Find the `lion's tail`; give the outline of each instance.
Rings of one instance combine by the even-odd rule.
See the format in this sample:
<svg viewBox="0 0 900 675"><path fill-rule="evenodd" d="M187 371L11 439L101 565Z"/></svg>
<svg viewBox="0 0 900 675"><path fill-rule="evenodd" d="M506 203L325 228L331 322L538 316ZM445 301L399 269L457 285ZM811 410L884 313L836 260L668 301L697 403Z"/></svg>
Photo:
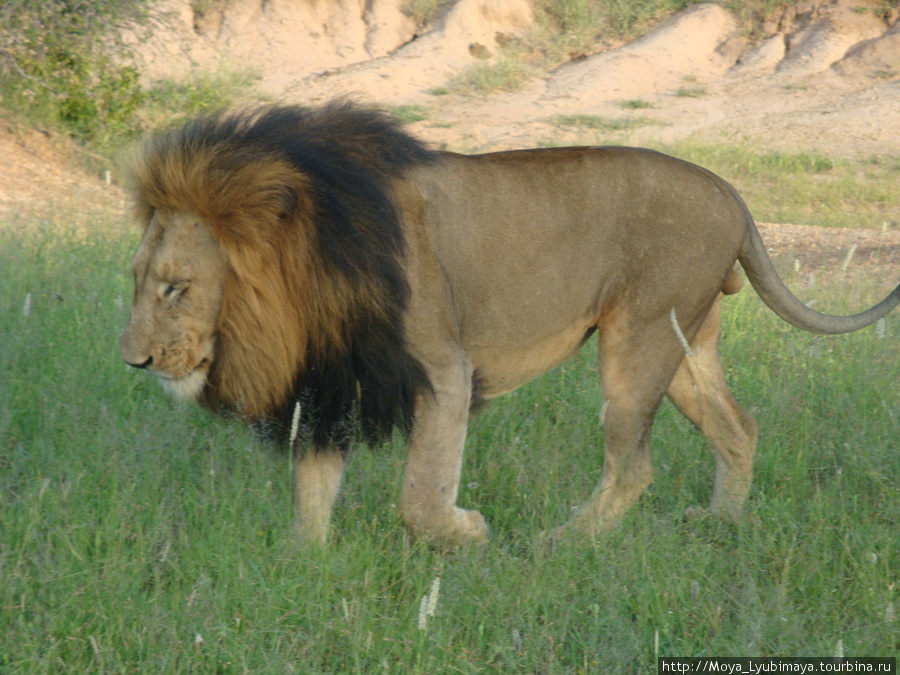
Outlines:
<svg viewBox="0 0 900 675"><path fill-rule="evenodd" d="M794 295L778 275L768 255L761 237L749 212L744 206L748 225L746 236L738 258L752 285L765 304L781 318L794 326L811 332L823 334L835 334L855 331L872 324L900 305L900 284L881 301L872 307L857 314L846 316L834 316L821 313L810 308Z"/></svg>

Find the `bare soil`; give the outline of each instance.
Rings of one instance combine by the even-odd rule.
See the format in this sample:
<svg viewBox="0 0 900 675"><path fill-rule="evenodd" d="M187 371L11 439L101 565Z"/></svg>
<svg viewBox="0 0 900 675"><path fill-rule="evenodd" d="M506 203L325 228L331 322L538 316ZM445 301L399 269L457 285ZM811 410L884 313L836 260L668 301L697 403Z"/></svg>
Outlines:
<svg viewBox="0 0 900 675"><path fill-rule="evenodd" d="M309 3L284 0L225 0L209 3L203 16L192 11L190 0L163 0L152 34L133 38L146 72L155 77L179 77L201 70L249 66L261 73L263 94L270 99L309 104L343 94L389 106L416 105L426 116L410 128L435 145L463 151L496 150L550 143L585 142L584 134L558 125L559 115L586 115L621 122L621 131L602 131L603 142L650 146L684 141L740 143L758 150L814 151L836 157L900 156L900 12L876 0L811 0L773 17L753 40L744 34L735 16L717 4L695 5L665 21L641 39L577 59L530 81L519 91L479 97L434 94L456 73L480 60L496 58L499 44L520 39L533 17L526 0L455 0L427 26L417 26L396 0L377 0L362 10L355 2ZM112 213L125 221L125 196L116 183L86 170L79 151L62 139L5 125L0 111L0 216L14 227L32 227L65 204L79 225L89 224L97 213ZM775 258L797 259L805 267L842 267L852 249L851 263L891 280L900 275L900 230L870 231L765 224L761 228Z"/></svg>

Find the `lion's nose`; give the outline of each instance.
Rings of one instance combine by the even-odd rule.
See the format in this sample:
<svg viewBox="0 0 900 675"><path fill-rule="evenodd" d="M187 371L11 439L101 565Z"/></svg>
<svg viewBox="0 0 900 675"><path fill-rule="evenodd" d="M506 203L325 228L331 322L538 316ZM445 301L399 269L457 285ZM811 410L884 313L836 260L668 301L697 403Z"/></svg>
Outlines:
<svg viewBox="0 0 900 675"><path fill-rule="evenodd" d="M125 359L126 364L132 367L139 369L144 369L150 366L153 360L152 357L148 357L145 361L139 363L135 363Z"/></svg>

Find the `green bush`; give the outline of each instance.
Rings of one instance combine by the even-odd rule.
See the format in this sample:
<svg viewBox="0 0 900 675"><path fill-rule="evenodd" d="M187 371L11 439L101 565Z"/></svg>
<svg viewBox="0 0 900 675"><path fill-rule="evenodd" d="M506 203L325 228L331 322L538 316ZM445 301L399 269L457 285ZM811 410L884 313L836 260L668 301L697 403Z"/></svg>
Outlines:
<svg viewBox="0 0 900 675"><path fill-rule="evenodd" d="M148 24L147 0L55 0L5 0L0 6L0 112L19 119L27 126L42 126L64 133L90 148L92 154L107 157L146 130L168 125L185 117L229 106L254 85L258 77L250 72L234 73L198 74L184 81L161 80L148 87L142 86L138 69L132 64L131 55L118 36L120 27L126 24L137 27Z"/></svg>
<svg viewBox="0 0 900 675"><path fill-rule="evenodd" d="M61 128L81 141L96 142L110 135L119 135L133 131L134 112L142 103L144 94L138 83L138 71L127 62L127 53L118 42L115 29L126 20L140 21L146 17L146 0L5 0L0 10L0 106L11 114L42 124Z"/></svg>

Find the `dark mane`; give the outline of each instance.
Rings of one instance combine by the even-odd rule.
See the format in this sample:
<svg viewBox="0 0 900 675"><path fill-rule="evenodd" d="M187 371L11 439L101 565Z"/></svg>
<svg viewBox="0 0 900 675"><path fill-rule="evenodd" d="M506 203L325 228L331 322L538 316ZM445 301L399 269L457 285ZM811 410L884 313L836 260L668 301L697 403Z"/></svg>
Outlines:
<svg viewBox="0 0 900 675"><path fill-rule="evenodd" d="M219 349L201 400L212 409L232 409L286 437L298 400L301 404L302 438L319 446L344 445L356 434L374 443L397 427L409 431L417 392L431 388L422 365L407 351L404 320L410 291L404 270L405 240L391 193L391 182L418 164L431 161L433 153L402 129L399 120L383 112L342 101L318 108L278 105L200 118L149 142L134 173L137 213L146 225L156 209L191 211L209 220L230 262L234 278L226 283Z"/></svg>
<svg viewBox="0 0 900 675"><path fill-rule="evenodd" d="M284 107L270 109L256 122L248 139L280 146L294 166L312 179L314 201L319 210L316 220L320 259L327 267L326 274L342 274L353 285L378 281L387 302L376 308L363 307L347 328L350 332L347 348L318 358L310 353L305 370L297 374L292 396L276 415L281 430L289 429L295 409L290 400L301 403L301 434L305 432L316 445L344 444L356 429L372 444L388 435L394 426L410 431L415 393L429 382L421 365L407 353L403 328L409 289L402 266L405 244L396 211L388 193L387 180L398 177L413 164L430 160L431 154L420 142L404 132L395 118L378 111L341 103L314 110Z"/></svg>

